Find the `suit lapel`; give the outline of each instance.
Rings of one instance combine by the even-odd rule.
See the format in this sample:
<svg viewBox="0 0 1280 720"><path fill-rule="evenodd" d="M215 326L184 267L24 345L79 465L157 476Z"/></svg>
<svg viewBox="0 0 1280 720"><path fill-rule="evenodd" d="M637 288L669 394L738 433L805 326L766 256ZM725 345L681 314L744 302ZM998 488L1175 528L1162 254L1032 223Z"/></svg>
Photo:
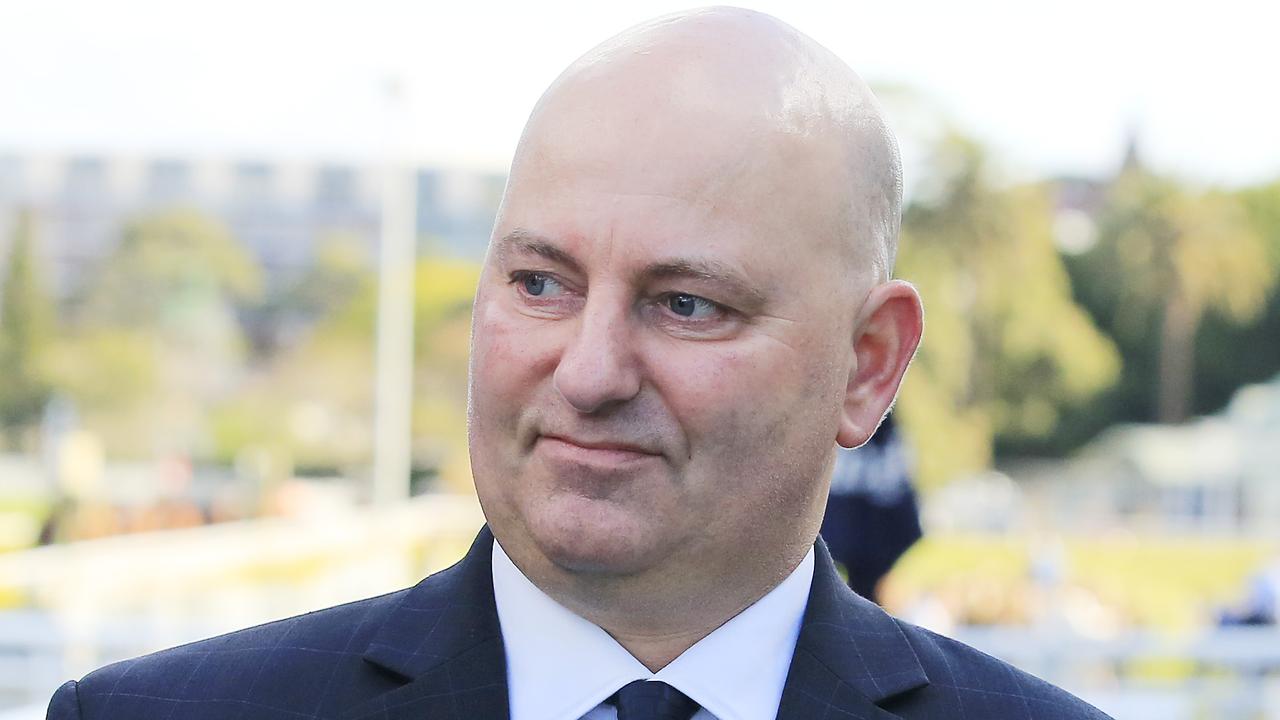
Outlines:
<svg viewBox="0 0 1280 720"><path fill-rule="evenodd" d="M465 558L453 567L427 578L408 592L369 644L363 656L366 662L393 676L402 685L349 709L343 716L349 720L468 720L474 718L507 718L509 714L505 656L493 594L491 564L493 537L487 526L482 529Z"/></svg>
<svg viewBox="0 0 1280 720"><path fill-rule="evenodd" d="M898 717L878 705L901 694L928 684L929 680L915 653L896 621L875 604L853 593L839 577L824 542L820 539L816 542L815 571L805 615L780 705L778 720L797 720L826 716L834 709L863 720L890 720Z"/></svg>
<svg viewBox="0 0 1280 720"><path fill-rule="evenodd" d="M396 687L346 711L344 720L461 720L509 718L505 656L492 588L492 534L485 526L462 562L421 582L407 593L367 647L363 659L399 682ZM897 622L876 605L854 594L840 579L823 541L816 541L815 573L802 626L780 704L778 720L805 720L838 710L846 717L868 720L894 720L899 717L881 708L879 704L930 682Z"/></svg>

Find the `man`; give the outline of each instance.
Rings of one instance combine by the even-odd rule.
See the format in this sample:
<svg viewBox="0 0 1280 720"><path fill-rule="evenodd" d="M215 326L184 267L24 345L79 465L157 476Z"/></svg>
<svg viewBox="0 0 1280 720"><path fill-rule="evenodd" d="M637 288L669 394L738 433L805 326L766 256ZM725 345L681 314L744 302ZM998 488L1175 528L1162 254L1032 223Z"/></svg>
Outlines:
<svg viewBox="0 0 1280 720"><path fill-rule="evenodd" d="M50 706L52 718L507 718L518 720L848 718L1097 718L1103 715L1065 693L959 644L897 621L843 587L818 536L835 446L864 444L889 408L921 333L921 305L911 285L890 279L901 191L897 149L866 86L827 50L773 18L737 9L708 9L662 18L632 29L589 52L557 79L535 108L517 149L474 307L469 424L473 473L488 524L463 562L405 591L255 628L108 667L59 690Z"/></svg>

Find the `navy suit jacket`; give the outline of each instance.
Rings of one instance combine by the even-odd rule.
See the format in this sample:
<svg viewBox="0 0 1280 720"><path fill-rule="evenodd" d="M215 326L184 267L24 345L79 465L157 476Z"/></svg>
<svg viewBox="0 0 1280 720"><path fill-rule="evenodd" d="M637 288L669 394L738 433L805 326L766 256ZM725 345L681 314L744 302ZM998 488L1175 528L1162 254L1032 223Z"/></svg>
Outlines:
<svg viewBox="0 0 1280 720"><path fill-rule="evenodd" d="M247 720L268 719L363 720L505 720L509 716L505 656L492 590L490 532L483 528L464 560L409 589L251 628L111 665L62 686L51 699L49 720ZM898 620L849 590L838 576L823 542L818 540L813 585L777 717L781 720L828 718L872 720L1036 720L1103 719L1107 716L1063 691L969 647Z"/></svg>

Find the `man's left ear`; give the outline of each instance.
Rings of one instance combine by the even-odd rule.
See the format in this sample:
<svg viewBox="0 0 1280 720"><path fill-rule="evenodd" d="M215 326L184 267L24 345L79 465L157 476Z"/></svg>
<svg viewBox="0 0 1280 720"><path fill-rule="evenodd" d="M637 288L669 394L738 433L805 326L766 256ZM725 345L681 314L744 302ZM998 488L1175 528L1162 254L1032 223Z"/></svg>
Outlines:
<svg viewBox="0 0 1280 720"><path fill-rule="evenodd" d="M916 350L922 334L923 310L919 294L911 284L901 280L892 280L872 288L863 304L853 339L855 362L850 372L837 437L838 444L847 448L857 447L868 441L894 401L905 372Z"/></svg>

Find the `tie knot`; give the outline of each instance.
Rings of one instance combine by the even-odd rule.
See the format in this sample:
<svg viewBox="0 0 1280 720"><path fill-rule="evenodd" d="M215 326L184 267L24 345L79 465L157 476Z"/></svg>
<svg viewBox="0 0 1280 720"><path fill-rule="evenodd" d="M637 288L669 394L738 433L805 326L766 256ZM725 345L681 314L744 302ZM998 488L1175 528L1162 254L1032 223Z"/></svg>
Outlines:
<svg viewBox="0 0 1280 720"><path fill-rule="evenodd" d="M610 703L616 706L619 720L690 720L699 707L697 703L669 684L659 681L636 680L623 687L609 699Z"/></svg>

